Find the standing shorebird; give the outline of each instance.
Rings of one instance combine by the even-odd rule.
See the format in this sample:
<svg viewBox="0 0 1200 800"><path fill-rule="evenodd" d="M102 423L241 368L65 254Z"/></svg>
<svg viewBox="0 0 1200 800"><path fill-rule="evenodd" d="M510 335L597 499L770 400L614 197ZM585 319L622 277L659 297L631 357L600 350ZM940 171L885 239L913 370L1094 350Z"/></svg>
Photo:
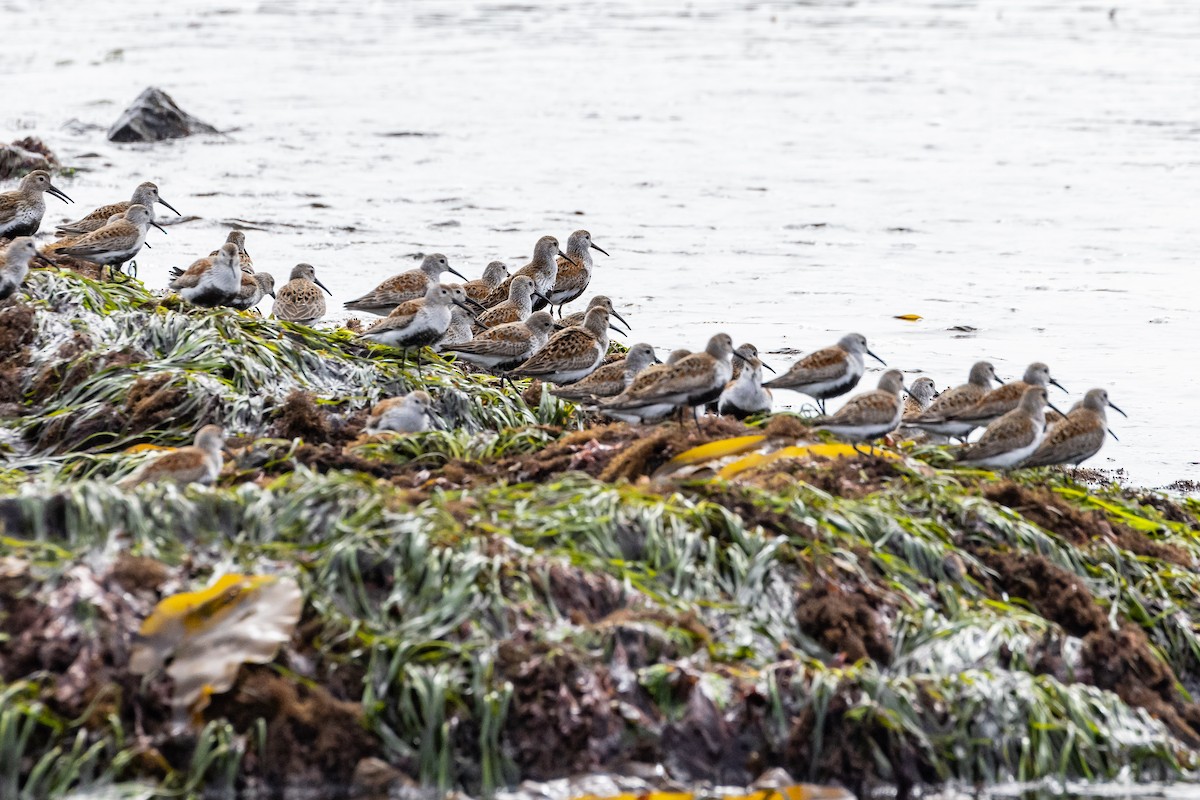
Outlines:
<svg viewBox="0 0 1200 800"><path fill-rule="evenodd" d="M1033 362L1027 369L1022 380L1008 383L990 391L975 404L956 412L943 414L943 419L952 423L954 428L964 432L948 434L965 438L974 428L985 426L1017 407L1028 388L1054 385L1066 392L1065 388L1051 377L1049 367L1042 362Z"/></svg>
<svg viewBox="0 0 1200 800"><path fill-rule="evenodd" d="M535 290L544 295L553 289L557 273L556 257L561 257L573 263L573 259L562 252L557 239L552 236L543 236L536 242L532 260L503 282L481 302L489 308L502 302L507 298L510 284L515 277L523 275L533 280Z"/></svg>
<svg viewBox="0 0 1200 800"><path fill-rule="evenodd" d="M423 298L432 286L437 286L442 274L446 271L467 281L458 271L449 266L446 255L438 253L425 256L419 267L388 278L371 291L360 297L344 303L345 308L383 315L387 314L401 304L411 300Z"/></svg>
<svg viewBox="0 0 1200 800"><path fill-rule="evenodd" d="M371 408L365 430L369 433L388 431L403 433L419 433L429 429L432 416L432 397L421 389L403 396L390 398L380 401Z"/></svg>
<svg viewBox="0 0 1200 800"><path fill-rule="evenodd" d="M594 308L602 308L607 311L610 316L624 324L627 330L632 330L627 322L614 308L610 298L603 295L595 295L589 302L586 310L569 314L559 319L558 324L561 330L568 327L582 324L586 313Z"/></svg>
<svg viewBox="0 0 1200 800"><path fill-rule="evenodd" d="M1048 404L1047 391L1044 385L1028 385L1024 390L1017 407L990 423L979 440L960 449L955 456L961 465L1003 469L1016 466L1036 451L1045 436L1045 408Z"/></svg>
<svg viewBox="0 0 1200 800"><path fill-rule="evenodd" d="M608 256L607 252L592 242L590 233L585 230L578 230L571 234L568 240L566 251L568 257L559 257L556 264L557 270L553 286L545 293L546 301L534 306L538 310L545 305L558 305L558 314L562 316L562 306L580 297L590 284L594 263L589 250L594 249Z"/></svg>
<svg viewBox="0 0 1200 800"><path fill-rule="evenodd" d="M616 397L600 402L602 412L629 412L644 407L666 405L679 409L700 406L719 397L732 375L731 357L741 358L734 350L731 338L727 334L719 333L711 337L704 352L689 355L667 370L659 380L642 390L632 387Z"/></svg>
<svg viewBox="0 0 1200 800"><path fill-rule="evenodd" d="M632 396L641 396L648 392L653 385L667 376L673 367L692 354L688 349L676 349L670 353L665 363L653 365L642 370L622 393ZM606 416L632 424L657 422L675 410L674 404L660 403L645 406L633 407L626 411L601 406L597 409Z"/></svg>
<svg viewBox="0 0 1200 800"><path fill-rule="evenodd" d="M537 292L532 281L528 276L519 275L514 277L509 286L509 295L507 300L489 308L478 316L478 324L480 330L498 325L525 320L533 312L533 296L544 299L544 295Z"/></svg>
<svg viewBox="0 0 1200 800"><path fill-rule="evenodd" d="M218 425L206 425L198 432L192 445L168 452L144 465L118 485L123 488L129 488L143 483L160 482L173 482L181 484L196 483L211 485L218 477L223 465L224 430Z"/></svg>
<svg viewBox="0 0 1200 800"><path fill-rule="evenodd" d="M736 380L739 376L741 371L748 362L750 358L759 358L762 368L774 374L776 371L762 360L758 349L753 343L743 343L736 348L736 352L743 358L733 360L733 379Z"/></svg>
<svg viewBox="0 0 1200 800"><path fill-rule="evenodd" d="M103 227L113 215L123 216L132 205L142 205L150 211L151 219L155 221L154 204L159 202L179 216L183 216L164 199L160 198L158 186L151 182L143 182L134 191L130 200L109 204L98 208L76 221L56 226L57 232L61 235L77 235L91 232Z"/></svg>
<svg viewBox="0 0 1200 800"><path fill-rule="evenodd" d="M739 360L733 366L736 376L726 384L717 401L717 412L722 415L743 419L754 414L768 413L772 407L772 393L762 385L764 363L755 355L747 355L744 344L737 351L745 361Z"/></svg>
<svg viewBox="0 0 1200 800"><path fill-rule="evenodd" d="M583 325L570 327L554 334L544 347L526 361L508 373L507 377L529 377L556 384L569 384L582 379L595 370L603 360L608 348L609 313L602 308L594 308L587 313Z"/></svg>
<svg viewBox="0 0 1200 800"><path fill-rule="evenodd" d="M35 260L49 266L54 266L54 262L38 252L33 239L27 236L23 236L12 241L3 252L4 262L0 270L0 302L5 301L19 289L28 273L30 261Z"/></svg>
<svg viewBox="0 0 1200 800"><path fill-rule="evenodd" d="M314 267L307 263L301 263L292 268L288 281L279 291L271 312L277 319L304 324L310 324L322 318L326 312L326 304L322 291L332 296L332 294L316 276Z"/></svg>
<svg viewBox="0 0 1200 800"><path fill-rule="evenodd" d="M1065 464L1077 466L1098 453L1103 444L1106 433L1116 436L1107 426L1106 408L1112 408L1124 416L1128 416L1110 401L1107 391L1101 388L1096 388L1087 392L1084 399L1069 411L1063 421L1051 427L1038 447L1020 466L1025 467L1047 466Z"/></svg>
<svg viewBox="0 0 1200 800"><path fill-rule="evenodd" d="M475 336L473 318L462 308L454 305L451 309L451 320L446 332L438 342L432 346L435 352L441 353L456 345L470 342Z"/></svg>
<svg viewBox="0 0 1200 800"><path fill-rule="evenodd" d="M240 287L236 294L225 304L237 310L248 310L256 306L267 294L276 299L275 280L271 274L263 272L248 274L243 272L241 276Z"/></svg>
<svg viewBox="0 0 1200 800"><path fill-rule="evenodd" d="M534 312L525 321L508 323L486 329L470 341L444 346L444 351L455 355L458 359L490 371L501 371L517 367L532 357L546 345L554 328L553 320L547 312Z"/></svg>
<svg viewBox="0 0 1200 800"><path fill-rule="evenodd" d="M235 244L226 242L215 255L198 259L169 284L169 288L179 293L186 302L202 307L214 307L229 304L241 289L243 274L238 265L238 252Z"/></svg>
<svg viewBox="0 0 1200 800"><path fill-rule="evenodd" d="M449 326L451 318L450 306L455 305L469 311L465 294L461 287L435 283L429 286L424 297L407 301L396 308L392 314L376 322L359 337L407 351L411 348L418 348L417 366L420 373L421 365L419 348L435 344L443 337Z"/></svg>
<svg viewBox="0 0 1200 800"><path fill-rule="evenodd" d="M164 230L152 220L150 211L144 205L136 204L129 207L122 218L75 239L68 245L55 248L57 252L104 266L109 266L113 275L119 273L124 264L131 261L142 248L149 226ZM136 261L131 273L136 276Z"/></svg>
<svg viewBox="0 0 1200 800"><path fill-rule="evenodd" d="M641 371L653 364L660 363L653 347L647 343L637 343L630 347L624 358L601 366L589 375L578 382L551 390L551 394L560 398L574 401L589 400L616 396L629 387Z"/></svg>
<svg viewBox="0 0 1200 800"><path fill-rule="evenodd" d="M253 260L246 249L246 241L245 232L238 230L232 230L227 236L226 243L233 243L237 248L239 265L242 272L249 274L254 274ZM208 255L216 256L218 251L214 250Z"/></svg>
<svg viewBox="0 0 1200 800"><path fill-rule="evenodd" d="M468 281L462 285L465 293L470 301L482 304L487 297L504 281L510 276L507 267L502 261L492 261L486 267L481 278Z"/></svg>
<svg viewBox="0 0 1200 800"><path fill-rule="evenodd" d="M16 190L0 193L0 238L14 238L22 236L31 236L37 233L46 209L44 194L48 192L64 202L73 202L66 194L52 185L50 174L44 170L34 170L24 177Z"/></svg>
<svg viewBox="0 0 1200 800"><path fill-rule="evenodd" d="M851 398L831 417L820 417L814 420L818 430L826 430L841 438L857 443L876 439L894 431L900 423L904 406L900 393L905 390L902 373L894 368L883 373L879 380L877 389L861 393Z"/></svg>
<svg viewBox="0 0 1200 800"><path fill-rule="evenodd" d="M937 395L935 383L932 378L923 376L912 382L907 389L907 395L904 402L903 417L905 421L918 416L926 410Z"/></svg>
<svg viewBox="0 0 1200 800"><path fill-rule="evenodd" d="M940 394L929 406L926 410L912 417L905 415L904 422L906 426L914 427L938 436L965 438L976 425L953 421L953 416L979 403L990 392L993 381L999 382L992 364L986 361L979 361L972 366L967 383L948 390Z"/></svg>
<svg viewBox="0 0 1200 800"><path fill-rule="evenodd" d="M861 334L851 333L842 337L836 345L809 354L792 366L787 373L763 385L770 389L782 388L808 395L818 401L820 413L825 415L825 400L845 394L856 386L865 370L863 355L869 355L886 367L885 362L868 348L866 339Z"/></svg>

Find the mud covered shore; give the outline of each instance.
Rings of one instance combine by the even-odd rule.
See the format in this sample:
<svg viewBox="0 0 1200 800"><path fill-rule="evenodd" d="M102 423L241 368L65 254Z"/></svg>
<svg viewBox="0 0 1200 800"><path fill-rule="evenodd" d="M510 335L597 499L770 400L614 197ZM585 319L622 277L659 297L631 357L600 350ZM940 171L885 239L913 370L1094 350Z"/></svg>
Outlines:
<svg viewBox="0 0 1200 800"><path fill-rule="evenodd" d="M1059 777L1169 779L1195 767L1200 746L1200 705L1197 701L1200 509L1195 501L1116 487L1083 486L1061 471L1033 470L1011 475L944 469L949 460L939 448L889 450L886 457L778 459L723 480L702 462L677 469L671 459L697 445L756 432L790 445L808 434L795 417L637 428L590 419L533 386L518 397L496 381L434 358L421 379L388 348L364 348L345 330L320 332L234 312L182 310L133 285L103 285L75 273L36 272L0 316L0 787L40 797L100 781L143 781L174 790L419 786L487 793L504 786L597 772L644 776L661 763L661 785L748 785L768 769L853 789ZM301 622L275 663L243 667L235 685L190 721L171 712L167 677L132 675L128 662L134 634L156 601L228 571L290 575L305 593ZM226 466L216 489L115 486L162 446L184 445L199 426L213 421L227 428ZM405 438L364 435L366 410L374 400L420 387L433 394L441 429Z"/></svg>

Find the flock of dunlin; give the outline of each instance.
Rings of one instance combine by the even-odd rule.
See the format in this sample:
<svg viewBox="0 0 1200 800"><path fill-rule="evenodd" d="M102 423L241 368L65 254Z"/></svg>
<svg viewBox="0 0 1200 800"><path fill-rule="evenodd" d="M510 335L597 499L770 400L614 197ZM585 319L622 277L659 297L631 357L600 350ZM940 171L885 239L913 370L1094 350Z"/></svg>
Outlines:
<svg viewBox="0 0 1200 800"><path fill-rule="evenodd" d="M815 399L820 413L811 424L857 446L892 434L931 441L961 440L954 457L963 465L993 468L1078 464L1098 453L1109 430L1105 410L1115 407L1104 389L1093 389L1065 415L1048 402L1047 385L1059 386L1044 363L1032 363L1021 380L1003 384L986 360L972 366L967 382L937 395L933 381L925 376L906 386L900 370L885 370L875 389L852 396L835 414L825 414L825 401L851 393L865 373L864 355L883 363L861 334L849 333L833 345L803 357L784 373L764 383L764 364L753 344L734 345L727 333L715 333L702 351L675 350L663 364L650 344L634 343L622 359L607 363L610 330L625 334L614 322L630 327L607 296L593 296L584 310L563 316L563 306L584 296L594 268L592 249L608 255L583 229L570 235L564 252L554 236L543 236L536 242L530 262L511 274L503 262L490 262L479 279L469 280L442 254L426 255L418 267L391 277L344 307L383 317L360 334L361 339L419 353L426 346L504 378L535 378L554 385L550 392L617 420L643 425L691 413L697 425L703 408L739 418L771 412L773 388L791 390ZM33 242L46 209L45 193L70 203L44 170L28 174L16 190L0 194L0 238L11 238L0 271L0 302L18 290L32 262L53 265L57 253L109 267L114 278L133 262L155 220L154 204L169 206L152 182L139 185L130 200L100 207L81 219L57 228L61 238L39 252ZM251 309L267 295L273 296L275 318L310 325L326 315L325 288L309 263L298 264L278 292L272 275L255 271L241 232L234 230L222 246L184 269L174 269L169 287L193 306ZM211 484L221 467L222 430L206 425L192 446L163 455L127 480L129 484L160 478ZM424 391L380 402L371 412L367 431L421 432L430 426L432 398ZM441 283L446 271L464 280L462 284ZM972 443L967 438L979 427L983 435Z"/></svg>

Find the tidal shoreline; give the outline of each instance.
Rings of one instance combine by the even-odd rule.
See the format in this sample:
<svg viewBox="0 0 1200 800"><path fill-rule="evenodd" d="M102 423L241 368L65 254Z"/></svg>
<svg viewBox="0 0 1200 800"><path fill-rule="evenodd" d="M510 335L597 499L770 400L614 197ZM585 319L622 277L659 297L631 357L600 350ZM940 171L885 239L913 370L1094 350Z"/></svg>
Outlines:
<svg viewBox="0 0 1200 800"><path fill-rule="evenodd" d="M744 424L711 419L702 426L599 424L533 385L520 398L491 378L427 357L422 379L389 348L365 348L346 330L320 331L234 312L183 309L132 284L102 284L70 272L33 272L17 301L0 308L0 633L1 785L42 797L94 781L149 780L165 790L262 790L323 785L345 793L369 772L386 783L487 793L506 786L596 772L640 774L661 763L666 786L747 785L769 770L854 790L1077 777L1159 780L1185 775L1200 757L1200 705L1192 701L1200 647L1192 621L1200 617L1200 509L1196 501L1116 486L1088 488L1059 471L955 471L942 448L886 449L881 456L831 459L801 454L717 476L734 452L716 443L704 459L693 448L755 434L780 442L808 441L808 429L790 414ZM213 697L200 720L179 720L164 675L134 676L127 667L137 628L158 601L230 571L293 576L305 595L300 624L273 664L243 667L232 690ZM215 488L115 487L162 446L185 444L199 425L216 422L230 432L225 469ZM374 400L419 388L430 391L442 429L398 438L363 434L366 411Z"/></svg>

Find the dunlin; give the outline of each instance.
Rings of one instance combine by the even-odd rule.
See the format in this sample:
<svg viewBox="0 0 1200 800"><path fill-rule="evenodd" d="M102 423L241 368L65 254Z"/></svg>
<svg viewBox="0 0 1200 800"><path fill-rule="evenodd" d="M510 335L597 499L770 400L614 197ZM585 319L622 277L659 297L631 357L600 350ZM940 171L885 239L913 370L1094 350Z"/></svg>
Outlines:
<svg viewBox="0 0 1200 800"><path fill-rule="evenodd" d="M558 240L552 236L543 236L536 243L532 260L503 282L483 301L483 305L489 308L502 302L507 299L510 282L518 275L524 275L533 280L535 290L544 295L553 289L557 273L556 257L561 257L571 261L572 259L560 250Z"/></svg>
<svg viewBox="0 0 1200 800"><path fill-rule="evenodd" d="M136 204L127 209L122 219L107 224L74 240L70 245L57 248L58 252L98 264L110 266L115 275L126 262L134 258L144 243L148 227L153 226L162 230L151 218L149 210L144 205Z"/></svg>
<svg viewBox="0 0 1200 800"><path fill-rule="evenodd" d="M54 196L66 202L73 202L66 194L52 185L50 174L44 170L34 170L24 177L16 190L0 193L0 238L14 238L22 236L31 236L37 233L46 209L44 193L48 192Z"/></svg>
<svg viewBox="0 0 1200 800"><path fill-rule="evenodd" d="M901 422L904 404L900 394L905 388L901 371L891 368L882 374L879 380L877 389L861 393L852 397L833 416L814 419L817 429L830 431L841 438L856 442L870 441L894 431Z"/></svg>
<svg viewBox="0 0 1200 800"><path fill-rule="evenodd" d="M238 257L240 269L244 272L250 274L254 273L253 261L246 248L246 239L244 231L234 230L227 235L226 243L232 243L237 247L239 256ZM210 256L216 256L218 251L215 250L210 253Z"/></svg>
<svg viewBox="0 0 1200 800"><path fill-rule="evenodd" d="M746 355L744 344L738 351L746 361L738 360L733 369L742 368L735 378L728 382L718 398L717 409L719 414L743 419L751 415L770 412L772 405L772 393L762 385L762 376L763 362L755 355Z"/></svg>
<svg viewBox="0 0 1200 800"><path fill-rule="evenodd" d="M0 302L5 301L19 289L27 274L31 260L36 260L47 265L53 266L53 262L38 252L33 239L27 236L22 236L12 241L4 251L4 263L0 270Z"/></svg>
<svg viewBox="0 0 1200 800"><path fill-rule="evenodd" d="M492 261L486 267L481 278L468 281L462 285L469 300L482 304L486 299L509 275L507 267L502 261Z"/></svg>
<svg viewBox="0 0 1200 800"><path fill-rule="evenodd" d="M465 293L460 286L432 283L427 289L424 297L407 301L396 308L394 314L381 319L365 331L360 337L401 349L418 348L434 344L447 332L451 317L450 306L456 305L468 310Z"/></svg>
<svg viewBox="0 0 1200 800"><path fill-rule="evenodd" d="M649 391L651 387L670 373L671 368L692 354L688 349L676 349L670 353L665 363L648 367L639 373L625 391L631 394L640 395ZM632 424L656 422L663 419L675 410L674 404L661 403L633 408L626 411L603 407L598 410L606 416Z"/></svg>
<svg viewBox="0 0 1200 800"><path fill-rule="evenodd" d="M179 212L159 195L159 188L153 182L143 182L134 190L131 200L118 202L100 207L80 219L70 223L56 226L59 234L85 234L103 227L113 215L122 215L133 205L143 205L151 212L151 219L155 219L154 204L160 203L180 216Z"/></svg>
<svg viewBox="0 0 1200 800"><path fill-rule="evenodd" d="M1045 407L1048 403L1045 385L1030 384L1026 386L1017 406L989 424L979 440L960 449L955 456L961 465L1003 469L1017 465L1037 450L1045 435Z"/></svg>
<svg viewBox="0 0 1200 800"><path fill-rule="evenodd" d="M432 415L432 398L426 391L418 390L403 396L385 399L374 405L370 412L366 427L367 433L376 433L384 431L391 431L403 433L419 433L429 429Z"/></svg>
<svg viewBox="0 0 1200 800"><path fill-rule="evenodd" d="M452 353L462 360L488 370L501 371L519 366L545 347L554 328L554 324L549 314L545 311L532 313L526 321L509 323L486 329L470 341L445 347L445 352Z"/></svg>
<svg viewBox="0 0 1200 800"><path fill-rule="evenodd" d="M503 324L523 321L532 313L534 296L544 299L544 295L536 292L533 281L528 276L518 275L511 281L507 300L489 308L478 316L479 330Z"/></svg>
<svg viewBox="0 0 1200 800"><path fill-rule="evenodd" d="M1102 447L1106 433L1111 433L1107 426L1106 408L1112 408L1123 415L1128 416L1110 401L1106 389L1096 388L1087 392L1084 399L1068 412L1063 421L1051 427L1037 449L1022 463L1022 467L1046 466L1064 464L1078 465L1095 455Z"/></svg>
<svg viewBox="0 0 1200 800"><path fill-rule="evenodd" d="M301 263L292 268L288 281L279 291L271 312L277 319L305 324L310 324L322 318L326 312L326 304L323 292L333 295L316 276L314 267L307 263Z"/></svg>
<svg viewBox="0 0 1200 800"><path fill-rule="evenodd" d="M586 310L569 314L559 320L558 325L563 328L582 324L586 313L592 309L597 307L605 309L611 317L621 322L630 330L630 327L626 320L614 309L610 298L603 295L596 295L589 302Z"/></svg>
<svg viewBox="0 0 1200 800"><path fill-rule="evenodd" d="M590 284L594 263L589 250L594 249L608 256L607 252L592 242L590 233L585 230L578 230L571 234L568 240L566 252L569 258L559 257L557 261L557 271L555 281L550 290L544 293L550 306L557 305L561 316L562 306L580 297ZM540 303L534 308L540 308L544 304Z"/></svg>
<svg viewBox="0 0 1200 800"><path fill-rule="evenodd" d="M743 358L733 360L733 380L737 379L750 358L759 358L762 368L770 372L775 373L774 369L762 360L758 349L753 343L743 343L736 348L736 352Z"/></svg>
<svg viewBox="0 0 1200 800"><path fill-rule="evenodd" d="M793 365L788 372L763 385L771 389L779 388L788 389L805 394L817 400L821 414L825 413L825 400L845 394L856 386L864 371L863 354L869 355L886 366L885 362L868 348L866 339L861 334L850 333L840 339L836 345L809 354Z"/></svg>
<svg viewBox="0 0 1200 800"><path fill-rule="evenodd" d="M451 311L451 320L446 332L433 347L434 351L440 353L445 352L451 347L471 341L474 337L474 324L473 319L466 310L458 306L452 306Z"/></svg>
<svg viewBox="0 0 1200 800"><path fill-rule="evenodd" d="M1045 387L1050 384L1066 391L1051 375L1047 365L1040 362L1033 362L1027 369L1022 380L1008 383L990 391L974 405L952 413L943 414L944 419L956 424L956 428L964 433L948 433L954 436L965 436L976 427L983 427L1017 407L1021 401L1027 389L1032 386Z"/></svg>
<svg viewBox="0 0 1200 800"><path fill-rule="evenodd" d="M681 360L650 386L640 391L632 387L616 397L601 401L602 411L628 411L648 406L667 405L679 408L694 407L718 398L732 374L731 358L735 356L732 340L727 334L719 333L711 337L704 352L691 354Z"/></svg>
<svg viewBox="0 0 1200 800"><path fill-rule="evenodd" d="M988 394L994 381L998 381L992 363L985 361L975 362L970 371L968 382L941 393L929 406L926 410L913 417L906 416L904 420L906 425L918 428L935 435L962 438L968 435L975 425L958 422L951 419L954 415L974 406Z"/></svg>
<svg viewBox="0 0 1200 800"><path fill-rule="evenodd" d="M570 327L554 334L543 348L509 373L509 377L530 377L557 384L569 384L584 378L597 368L605 356L608 346L608 312L602 308L593 308L587 314L583 325Z"/></svg>
<svg viewBox="0 0 1200 800"><path fill-rule="evenodd" d="M193 444L167 453L149 462L119 484L123 488L129 488L143 483L160 482L173 482L182 484L197 483L210 486L218 477L223 465L224 430L218 425L205 425L197 434Z"/></svg>
<svg viewBox="0 0 1200 800"><path fill-rule="evenodd" d="M551 394L561 398L576 401L612 397L619 394L630 386L640 372L652 364L660 363L653 347L646 343L638 343L630 347L625 358L601 366L585 378L568 386L560 387L551 390Z"/></svg>
<svg viewBox="0 0 1200 800"><path fill-rule="evenodd" d="M238 266L238 252L235 244L227 242L217 251L217 255L198 259L169 284L169 288L179 293L182 298L191 304L203 307L216 307L230 303L241 289L243 273Z"/></svg>
<svg viewBox="0 0 1200 800"><path fill-rule="evenodd" d="M250 274L242 273L239 291L225 304L239 310L248 310L255 307L267 294L276 299L275 284L273 276L264 272Z"/></svg>
<svg viewBox="0 0 1200 800"><path fill-rule="evenodd" d="M449 266L446 255L438 253L425 256L419 267L391 277L363 296L344 303L345 308L385 315L401 304L410 300L424 298L431 287L439 285L440 276L447 271L467 281L458 271Z"/></svg>
<svg viewBox="0 0 1200 800"><path fill-rule="evenodd" d="M915 418L928 409L936 394L936 385L932 378L926 377L920 377L909 385L904 403L903 420Z"/></svg>

